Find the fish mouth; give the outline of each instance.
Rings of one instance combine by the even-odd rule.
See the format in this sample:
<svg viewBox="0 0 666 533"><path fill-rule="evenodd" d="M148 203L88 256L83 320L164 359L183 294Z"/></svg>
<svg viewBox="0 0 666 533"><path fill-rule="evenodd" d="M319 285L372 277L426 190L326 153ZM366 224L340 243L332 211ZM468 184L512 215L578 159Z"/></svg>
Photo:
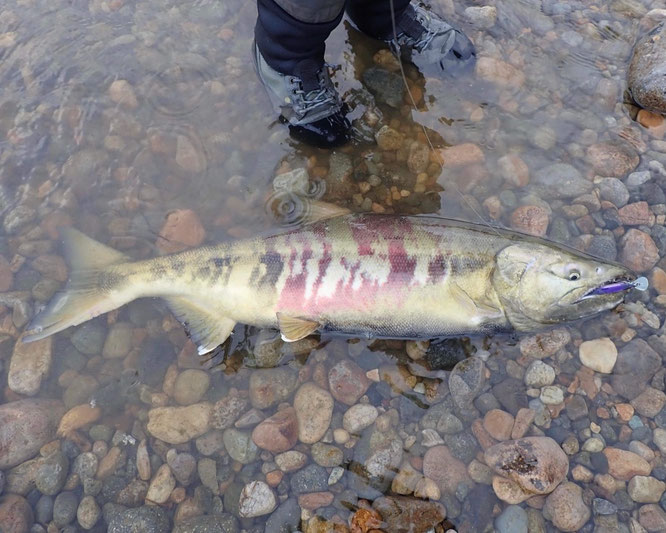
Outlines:
<svg viewBox="0 0 666 533"><path fill-rule="evenodd" d="M600 285L589 290L581 297L576 301L578 302L597 296L602 296L625 292L634 289L645 291L648 287L648 279L642 276L638 278L626 276L619 276L605 282Z"/></svg>

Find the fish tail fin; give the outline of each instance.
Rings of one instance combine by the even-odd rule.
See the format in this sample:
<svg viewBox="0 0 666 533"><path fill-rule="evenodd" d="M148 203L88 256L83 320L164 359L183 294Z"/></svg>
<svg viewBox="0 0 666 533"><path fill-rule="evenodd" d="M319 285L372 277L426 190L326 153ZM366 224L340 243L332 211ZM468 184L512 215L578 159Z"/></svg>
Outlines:
<svg viewBox="0 0 666 533"><path fill-rule="evenodd" d="M37 314L27 328L27 333L22 339L24 343L39 340L70 327L81 323L119 307L132 298L121 298L122 292L114 284L113 276L106 276L103 284L101 274L110 266L129 261L127 256L95 240L72 228L62 228L60 232L63 242L66 259L71 268L68 282L64 289L55 294L47 306Z"/></svg>

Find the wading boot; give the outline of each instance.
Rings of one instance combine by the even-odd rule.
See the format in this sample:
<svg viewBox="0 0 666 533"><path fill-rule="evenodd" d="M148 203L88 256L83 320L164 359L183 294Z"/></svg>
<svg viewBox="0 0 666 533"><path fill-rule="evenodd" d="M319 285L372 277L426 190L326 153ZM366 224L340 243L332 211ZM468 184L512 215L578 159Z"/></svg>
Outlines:
<svg viewBox="0 0 666 533"><path fill-rule="evenodd" d="M345 116L346 108L330 78L327 65L320 63L313 59L306 59L299 62L292 75L281 73L268 66L255 43L253 56L259 77L267 91L272 104L283 122L287 123L292 137L307 144L323 148L330 148L342 145L349 141L351 125Z"/></svg>
<svg viewBox="0 0 666 533"><path fill-rule="evenodd" d="M473 67L477 55L474 46L470 39L459 29L442 19L439 15L420 5L411 3L396 22L397 36L393 35L385 40L396 56L411 59L422 71L433 64L443 71L449 73Z"/></svg>

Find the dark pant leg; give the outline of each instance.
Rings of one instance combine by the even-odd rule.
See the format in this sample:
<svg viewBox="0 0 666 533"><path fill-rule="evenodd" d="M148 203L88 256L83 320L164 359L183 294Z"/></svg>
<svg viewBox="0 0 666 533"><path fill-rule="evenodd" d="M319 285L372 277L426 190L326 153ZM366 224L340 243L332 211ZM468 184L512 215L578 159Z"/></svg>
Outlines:
<svg viewBox="0 0 666 533"><path fill-rule="evenodd" d="M372 37L380 39L390 39L393 35L393 30L391 12L391 4L390 0L347 0L346 10L350 18L360 31ZM393 6L396 24L400 19L410 2L409 0L393 0Z"/></svg>
<svg viewBox="0 0 666 533"><path fill-rule="evenodd" d="M272 68L284 74L293 74L296 66L301 60L313 58L324 63L325 40L340 22L344 11L344 0L258 0L258 15L255 31L256 42L263 57Z"/></svg>

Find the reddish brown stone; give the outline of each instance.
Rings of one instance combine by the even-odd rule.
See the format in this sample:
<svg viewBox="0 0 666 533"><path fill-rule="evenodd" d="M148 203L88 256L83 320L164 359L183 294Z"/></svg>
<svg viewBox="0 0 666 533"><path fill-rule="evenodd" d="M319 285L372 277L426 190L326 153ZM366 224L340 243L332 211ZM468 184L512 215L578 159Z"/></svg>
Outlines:
<svg viewBox="0 0 666 533"><path fill-rule="evenodd" d="M608 447L602 450L608 461L608 473L615 478L622 481L628 481L635 475L649 476L651 471L651 467L647 461L635 453L617 448L612 447Z"/></svg>
<svg viewBox="0 0 666 533"><path fill-rule="evenodd" d="M279 411L256 426L252 433L252 439L257 446L273 453L280 453L290 450L296 443L298 439L298 422L296 416L296 411L292 406Z"/></svg>
<svg viewBox="0 0 666 533"><path fill-rule="evenodd" d="M440 151L443 161L444 167L456 167L465 166L478 163L482 163L485 159L484 153L478 145L471 143L464 143L461 144L445 148Z"/></svg>
<svg viewBox="0 0 666 533"><path fill-rule="evenodd" d="M647 225L651 222L652 215L647 202L641 201L626 205L618 210L620 221L625 225Z"/></svg>
<svg viewBox="0 0 666 533"><path fill-rule="evenodd" d="M514 417L508 412L498 409L492 409L485 414L483 421L483 426L490 435L495 439L499 441L507 440L510 438L514 423Z"/></svg>
<svg viewBox="0 0 666 533"><path fill-rule="evenodd" d="M451 494L455 493L459 483L470 481L466 465L452 455L447 446L436 446L429 449L424 456L423 465L423 471L424 475L436 482L442 493L447 492Z"/></svg>
<svg viewBox="0 0 666 533"><path fill-rule="evenodd" d="M328 375L329 388L331 393L335 399L347 405L353 405L367 390L370 384L364 370L351 360L346 359L339 362L330 369Z"/></svg>
<svg viewBox="0 0 666 533"><path fill-rule="evenodd" d="M537 236L545 236L549 222L549 215L547 210L543 207L531 205L516 207L511 216L511 226L515 229L522 232Z"/></svg>
<svg viewBox="0 0 666 533"><path fill-rule="evenodd" d="M640 273L648 271L659 261L659 252L657 247L651 237L646 233L637 229L632 228L621 238L620 243L621 247L620 256L620 262L635 271Z"/></svg>
<svg viewBox="0 0 666 533"><path fill-rule="evenodd" d="M334 495L330 492L317 492L298 495L298 500L299 506L305 509L313 510L330 505L334 499Z"/></svg>
<svg viewBox="0 0 666 533"><path fill-rule="evenodd" d="M26 499L16 494L8 494L0 498L0 530L4 533L27 533L30 529L34 521L32 509Z"/></svg>
<svg viewBox="0 0 666 533"><path fill-rule="evenodd" d="M161 230L156 244L159 250L163 253L173 253L185 250L187 248L200 245L203 241L205 237L205 231L197 215L194 211L186 209L180 209L169 213Z"/></svg>
<svg viewBox="0 0 666 533"><path fill-rule="evenodd" d="M589 147L586 154L588 162L593 168L596 173L605 177L616 177L621 178L636 168L639 162L639 157L634 148L629 144L622 142L602 142Z"/></svg>

